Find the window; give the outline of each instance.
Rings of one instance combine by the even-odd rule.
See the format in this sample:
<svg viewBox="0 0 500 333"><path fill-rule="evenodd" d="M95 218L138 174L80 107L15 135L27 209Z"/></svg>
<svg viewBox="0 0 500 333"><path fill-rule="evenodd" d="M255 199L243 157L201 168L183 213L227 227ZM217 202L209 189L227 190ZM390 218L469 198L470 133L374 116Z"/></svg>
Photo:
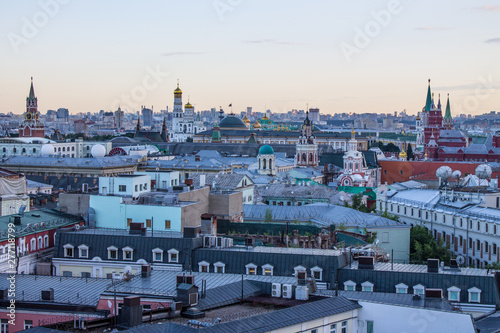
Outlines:
<svg viewBox="0 0 500 333"><path fill-rule="evenodd" d="M318 330L317 329L313 329L309 332L314 333L318 333Z"/></svg>
<svg viewBox="0 0 500 333"><path fill-rule="evenodd" d="M81 277L84 278L89 278L91 277L91 273L89 272L81 272Z"/></svg>
<svg viewBox="0 0 500 333"><path fill-rule="evenodd" d="M172 263L178 263L179 255L179 251L175 249L170 249L168 252L169 262Z"/></svg>
<svg viewBox="0 0 500 333"><path fill-rule="evenodd" d="M368 281L361 283L362 287L362 291L367 292L373 292L373 287L374 285L370 282Z"/></svg>
<svg viewBox="0 0 500 333"><path fill-rule="evenodd" d="M347 333L347 326L348 328L347 324L348 325L347 321L343 321L341 324L341 333Z"/></svg>
<svg viewBox="0 0 500 333"><path fill-rule="evenodd" d="M33 321L31 320L24 320L24 327L25 331L27 329L33 328Z"/></svg>
<svg viewBox="0 0 500 333"><path fill-rule="evenodd" d="M88 251L89 247L86 245L82 244L83 245L78 246L79 252L79 257L82 258L88 258Z"/></svg>
<svg viewBox="0 0 500 333"><path fill-rule="evenodd" d="M355 291L356 289L356 283L350 280L345 282L344 283L344 290L347 291Z"/></svg>
<svg viewBox="0 0 500 333"><path fill-rule="evenodd" d="M151 309L152 309L150 304L143 304L142 307L142 311L151 311Z"/></svg>
<svg viewBox="0 0 500 333"><path fill-rule="evenodd" d="M169 220L165 220L165 229L171 229L171 221Z"/></svg>
<svg viewBox="0 0 500 333"><path fill-rule="evenodd" d="M374 331L374 322L372 321L367 321L367 333L373 333Z"/></svg>
<svg viewBox="0 0 500 333"><path fill-rule="evenodd" d="M1 319L0 322L0 333L7 333L9 332L9 328L8 319Z"/></svg>
<svg viewBox="0 0 500 333"><path fill-rule="evenodd" d="M207 272L208 274L209 270L209 265L210 265L209 263L205 261L202 261L198 263L199 268L199 272Z"/></svg>
<svg viewBox="0 0 500 333"><path fill-rule="evenodd" d="M152 250L153 260L153 262L162 262L163 260L163 250L159 248L156 248Z"/></svg>
<svg viewBox="0 0 500 333"><path fill-rule="evenodd" d="M34 238L32 238L30 242L30 250L32 251L36 251L36 239Z"/></svg>
<svg viewBox="0 0 500 333"><path fill-rule="evenodd" d="M225 273L225 264L221 262L216 262L214 265L214 272L217 273Z"/></svg>
<svg viewBox="0 0 500 333"><path fill-rule="evenodd" d="M63 246L64 250L64 256L67 257L73 257L74 253L73 255L74 246L70 244L66 244Z"/></svg>
<svg viewBox="0 0 500 333"><path fill-rule="evenodd" d="M108 252L108 259L115 260L117 259L118 248L114 247L115 246L111 246L107 248Z"/></svg>
<svg viewBox="0 0 500 333"><path fill-rule="evenodd" d="M267 264L262 266L262 275L272 276L273 274L273 266L269 264Z"/></svg>
<svg viewBox="0 0 500 333"><path fill-rule="evenodd" d="M72 277L73 275L71 271L64 271L62 272L64 277Z"/></svg>
<svg viewBox="0 0 500 333"><path fill-rule="evenodd" d="M497 255L497 246L494 242L492 245L492 249L493 255Z"/></svg>
<svg viewBox="0 0 500 333"><path fill-rule="evenodd" d="M459 246L462 246L463 242L463 237L461 234L459 237Z"/></svg>
<svg viewBox="0 0 500 333"><path fill-rule="evenodd" d="M408 286L402 283L401 283L397 285L396 286L396 293L401 294L407 294L408 288Z"/></svg>
<svg viewBox="0 0 500 333"><path fill-rule="evenodd" d="M322 273L323 269L317 266L311 268L311 276L313 276L316 281L321 281L322 279Z"/></svg>
<svg viewBox="0 0 500 333"><path fill-rule="evenodd" d="M469 248L472 248L473 247L473 243L472 238L469 238Z"/></svg>
<svg viewBox="0 0 500 333"><path fill-rule="evenodd" d="M146 226L147 228L151 228L152 227L152 223L151 219L146 219Z"/></svg>
<svg viewBox="0 0 500 333"><path fill-rule="evenodd" d="M481 248L481 243L479 239L477 239L476 242L476 247L479 252Z"/></svg>
<svg viewBox="0 0 500 333"><path fill-rule="evenodd" d="M451 287L447 289L448 293L448 300L451 301L459 301L460 299L460 291L462 290L454 286Z"/></svg>
<svg viewBox="0 0 500 333"><path fill-rule="evenodd" d="M123 260L133 260L133 249L130 247L128 246L122 249L123 255Z"/></svg>
<svg viewBox="0 0 500 333"><path fill-rule="evenodd" d="M330 333L337 333L337 324L331 324L330 327Z"/></svg>
<svg viewBox="0 0 500 333"><path fill-rule="evenodd" d="M50 236L46 235L44 237L44 246L45 248L49 247L49 237Z"/></svg>
<svg viewBox="0 0 500 333"><path fill-rule="evenodd" d="M135 185L135 190L137 193L138 189L138 185Z"/></svg>
<svg viewBox="0 0 500 333"><path fill-rule="evenodd" d="M132 219L131 218L127 218L127 226L130 227L131 222L132 224Z"/></svg>
<svg viewBox="0 0 500 333"><path fill-rule="evenodd" d="M252 263L245 265L246 269L246 274L249 275L256 275L256 271L257 267L255 264Z"/></svg>
<svg viewBox="0 0 500 333"><path fill-rule="evenodd" d="M485 241L484 250L487 254L489 251L489 246L488 242Z"/></svg>
<svg viewBox="0 0 500 333"><path fill-rule="evenodd" d="M480 303L480 298L481 290L475 287L468 289L468 293L469 297L468 298L469 302L474 303Z"/></svg>
<svg viewBox="0 0 500 333"><path fill-rule="evenodd" d="M126 185L119 185L119 189L118 187L119 192L126 192Z"/></svg>

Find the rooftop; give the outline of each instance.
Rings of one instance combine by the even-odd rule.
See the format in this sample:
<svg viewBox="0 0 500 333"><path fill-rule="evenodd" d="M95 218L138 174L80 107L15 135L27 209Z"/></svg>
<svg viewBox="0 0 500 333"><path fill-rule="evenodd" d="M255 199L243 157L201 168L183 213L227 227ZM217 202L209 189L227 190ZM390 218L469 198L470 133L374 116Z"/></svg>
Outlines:
<svg viewBox="0 0 500 333"><path fill-rule="evenodd" d="M68 277L33 275L16 275L15 278L16 289L15 298L17 302L42 302L41 297L41 291L46 290L50 288L54 288L54 299L53 303L79 305L97 306L101 293L105 291L111 283L110 279L92 278ZM9 289L9 282L8 278L10 274L0 274L0 289Z"/></svg>
<svg viewBox="0 0 500 333"><path fill-rule="evenodd" d="M338 250L326 249L299 248L294 248L272 247L263 246L251 247L235 246L235 247L220 249L210 248L206 248L203 250L214 251L220 251L243 252L247 252L268 253L273 254L280 253L278 254L300 255L323 256L338 256L342 253Z"/></svg>
<svg viewBox="0 0 500 333"><path fill-rule="evenodd" d="M431 274L455 275L474 276L494 276L495 272L491 270L475 268L462 267L458 269L452 269L448 267L439 268L439 273L427 273L427 265L405 264L390 263L376 262L374 266L374 271L382 271L405 272ZM353 261L352 265L343 267L342 269L358 269L358 261Z"/></svg>

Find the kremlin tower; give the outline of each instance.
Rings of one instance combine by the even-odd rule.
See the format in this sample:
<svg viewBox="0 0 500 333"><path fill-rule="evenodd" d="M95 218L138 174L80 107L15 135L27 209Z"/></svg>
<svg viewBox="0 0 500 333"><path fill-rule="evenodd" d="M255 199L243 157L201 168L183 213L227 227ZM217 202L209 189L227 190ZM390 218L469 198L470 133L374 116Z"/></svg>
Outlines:
<svg viewBox="0 0 500 333"><path fill-rule="evenodd" d="M37 109L37 97L35 96L33 84L33 78L31 78L31 85L29 95L26 100L26 111L24 114L24 120L21 124L19 130L19 137L37 137L44 138L45 134L44 124L39 120L39 113Z"/></svg>

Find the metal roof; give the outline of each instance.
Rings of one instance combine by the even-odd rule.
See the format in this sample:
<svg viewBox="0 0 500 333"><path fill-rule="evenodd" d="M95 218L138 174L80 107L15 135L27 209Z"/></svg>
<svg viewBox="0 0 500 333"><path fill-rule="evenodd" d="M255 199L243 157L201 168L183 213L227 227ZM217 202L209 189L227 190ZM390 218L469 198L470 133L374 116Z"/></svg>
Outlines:
<svg viewBox="0 0 500 333"><path fill-rule="evenodd" d="M54 289L54 303L77 305L97 306L101 293L105 291L111 283L110 279L94 278L66 277L33 275L16 275L15 278L16 289L15 298L17 302L44 302L41 298L41 292L50 288ZM8 278L12 275L0 273L0 289L9 289L9 282Z"/></svg>

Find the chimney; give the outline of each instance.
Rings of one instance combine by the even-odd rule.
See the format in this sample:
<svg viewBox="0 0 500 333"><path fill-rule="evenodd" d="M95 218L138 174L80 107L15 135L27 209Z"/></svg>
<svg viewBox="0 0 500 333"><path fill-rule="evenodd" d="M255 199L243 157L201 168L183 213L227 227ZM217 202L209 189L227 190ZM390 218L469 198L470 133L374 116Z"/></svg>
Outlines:
<svg viewBox="0 0 500 333"><path fill-rule="evenodd" d="M21 225L21 217L19 216L14 216L14 225Z"/></svg>
<svg viewBox="0 0 500 333"><path fill-rule="evenodd" d="M141 301L140 297L136 296L123 297L124 302L119 317L118 315L118 320L121 325L125 327L131 327L136 326L142 324L142 310Z"/></svg>
<svg viewBox="0 0 500 333"><path fill-rule="evenodd" d="M193 184L193 179L187 178L185 180L185 184L188 186L192 186Z"/></svg>
<svg viewBox="0 0 500 333"><path fill-rule="evenodd" d="M361 256L359 257L358 258L358 269L368 269L373 270L374 268L374 259L376 258L369 256Z"/></svg>
<svg viewBox="0 0 500 333"><path fill-rule="evenodd" d="M54 299L54 289L52 288L47 289L49 290L42 290L41 293L41 298L42 300L46 300L53 301Z"/></svg>
<svg viewBox="0 0 500 333"><path fill-rule="evenodd" d="M427 272L430 273L438 273L439 271L439 267L440 263L439 259L428 259L427 262Z"/></svg>
<svg viewBox="0 0 500 333"><path fill-rule="evenodd" d="M142 278L146 278L150 277L151 273L151 265L149 264L147 265L142 265L141 270L142 275L141 276Z"/></svg>

